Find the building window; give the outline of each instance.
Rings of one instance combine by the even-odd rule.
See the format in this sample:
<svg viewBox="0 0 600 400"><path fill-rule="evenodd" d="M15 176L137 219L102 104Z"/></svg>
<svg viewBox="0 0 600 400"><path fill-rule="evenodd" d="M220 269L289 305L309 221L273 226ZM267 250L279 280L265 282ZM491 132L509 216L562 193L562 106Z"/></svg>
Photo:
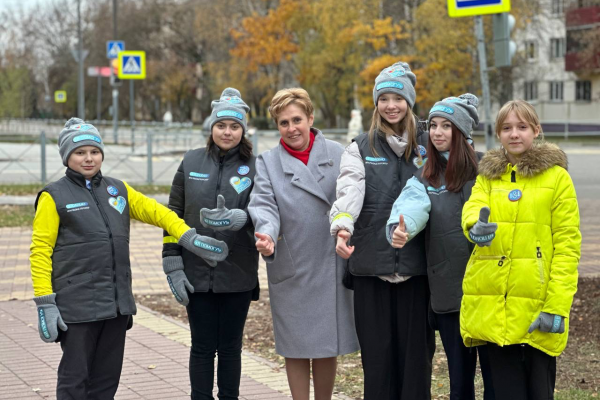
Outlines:
<svg viewBox="0 0 600 400"><path fill-rule="evenodd" d="M563 14L564 10L564 0L552 0L552 14L554 15L558 15Z"/></svg>
<svg viewBox="0 0 600 400"><path fill-rule="evenodd" d="M527 81L525 82L524 91L524 97L526 101L537 100L538 96L537 86L537 82L535 81Z"/></svg>
<svg viewBox="0 0 600 400"><path fill-rule="evenodd" d="M552 38L550 41L550 57L551 59L555 59L564 58L565 52L565 39L563 38Z"/></svg>
<svg viewBox="0 0 600 400"><path fill-rule="evenodd" d="M549 90L550 88L550 100L553 101L563 101L563 82L559 81L552 81L551 80Z"/></svg>
<svg viewBox="0 0 600 400"><path fill-rule="evenodd" d="M525 43L525 47L526 59L529 60L535 60L537 57L537 43L534 41L526 41Z"/></svg>
<svg viewBox="0 0 600 400"><path fill-rule="evenodd" d="M591 101L591 81L577 81L576 84L576 95L575 97L576 101Z"/></svg>

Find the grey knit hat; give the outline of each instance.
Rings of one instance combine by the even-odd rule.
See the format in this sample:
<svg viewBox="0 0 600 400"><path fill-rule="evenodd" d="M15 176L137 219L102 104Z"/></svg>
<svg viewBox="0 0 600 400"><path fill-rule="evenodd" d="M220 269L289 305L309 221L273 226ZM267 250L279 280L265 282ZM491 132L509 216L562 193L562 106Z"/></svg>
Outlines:
<svg viewBox="0 0 600 400"><path fill-rule="evenodd" d="M226 88L222 93L220 99L211 102L212 111L210 118L210 129L211 133L214 125L221 120L233 120L240 123L243 129L243 133L245 134L247 130L247 113L250 109L248 105L242 100L240 92L234 88Z"/></svg>
<svg viewBox="0 0 600 400"><path fill-rule="evenodd" d="M394 93L404 97L412 110L416 99L416 94L414 86L416 85L416 76L411 70L408 64L404 62L397 62L391 66L383 69L375 80L375 84L373 90L373 100L376 107L379 96L384 93Z"/></svg>
<svg viewBox="0 0 600 400"><path fill-rule="evenodd" d="M478 99L474 94L467 93L456 97L449 97L435 103L429 112L428 123L428 129L433 117L441 117L450 120L463 134L467 140L471 138L472 130L479 125L479 118L477 109L478 103Z"/></svg>
<svg viewBox="0 0 600 400"><path fill-rule="evenodd" d="M101 135L95 126L85 122L81 119L77 118L71 118L66 123L59 135L58 142L59 152L64 166L68 166L68 161L69 157L74 150L83 146L93 146L98 148L102 152L102 156L104 160L104 146Z"/></svg>

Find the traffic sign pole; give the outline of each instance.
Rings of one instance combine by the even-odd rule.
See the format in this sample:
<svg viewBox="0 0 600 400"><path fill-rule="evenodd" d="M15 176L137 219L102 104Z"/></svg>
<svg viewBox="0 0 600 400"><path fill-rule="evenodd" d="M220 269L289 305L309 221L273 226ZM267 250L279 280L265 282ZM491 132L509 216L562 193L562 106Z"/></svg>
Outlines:
<svg viewBox="0 0 600 400"><path fill-rule="evenodd" d="M485 45L485 40L482 16L480 15L475 16L475 34L477 41L479 59L482 90L484 107L486 118L484 125L485 133L486 147L487 151L491 149L495 146L495 142L492 130L493 125L491 113L491 106L489 84Z"/></svg>
<svg viewBox="0 0 600 400"><path fill-rule="evenodd" d="M134 97L134 80L130 80L130 110L131 132L131 152L134 153L135 145L135 113L134 104L135 106Z"/></svg>

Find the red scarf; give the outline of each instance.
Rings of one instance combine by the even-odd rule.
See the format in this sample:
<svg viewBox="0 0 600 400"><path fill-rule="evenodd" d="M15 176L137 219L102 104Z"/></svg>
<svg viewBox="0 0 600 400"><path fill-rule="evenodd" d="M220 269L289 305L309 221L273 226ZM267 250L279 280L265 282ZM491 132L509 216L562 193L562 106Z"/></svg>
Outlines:
<svg viewBox="0 0 600 400"><path fill-rule="evenodd" d="M297 151L292 149L281 139L280 141L282 145L287 151L289 154L303 162L306 166L309 160L310 152L314 144L315 136L312 131L310 133L310 142L308 148L303 151Z"/></svg>

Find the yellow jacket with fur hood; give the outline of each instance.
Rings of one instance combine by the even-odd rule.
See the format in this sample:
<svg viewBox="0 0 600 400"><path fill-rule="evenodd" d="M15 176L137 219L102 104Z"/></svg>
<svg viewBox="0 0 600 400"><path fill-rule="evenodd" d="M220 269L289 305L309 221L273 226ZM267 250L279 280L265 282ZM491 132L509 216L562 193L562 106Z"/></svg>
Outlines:
<svg viewBox="0 0 600 400"><path fill-rule="evenodd" d="M467 239L469 229L477 222L481 208L487 206L491 211L489 221L499 225L490 247L475 247L468 263L463 284L463 295L460 313L461 335L466 346L475 346L491 342L500 345L527 344L552 356L559 356L567 344L570 309L577 286L581 241L578 204L573 183L567 171L567 156L556 145L537 140L531 149L525 153L516 165L511 165L502 149L490 150L479 163L479 174L470 198L463 208L462 226ZM529 335L528 328L542 311L565 317L565 332L561 334L546 333L536 330Z"/></svg>

